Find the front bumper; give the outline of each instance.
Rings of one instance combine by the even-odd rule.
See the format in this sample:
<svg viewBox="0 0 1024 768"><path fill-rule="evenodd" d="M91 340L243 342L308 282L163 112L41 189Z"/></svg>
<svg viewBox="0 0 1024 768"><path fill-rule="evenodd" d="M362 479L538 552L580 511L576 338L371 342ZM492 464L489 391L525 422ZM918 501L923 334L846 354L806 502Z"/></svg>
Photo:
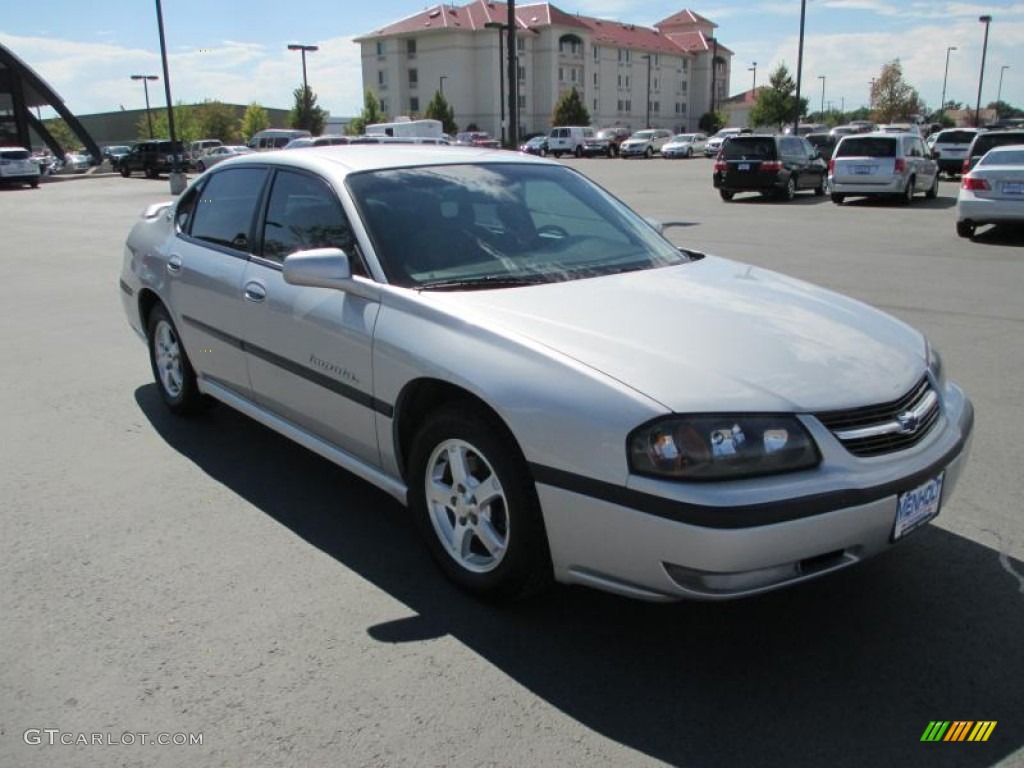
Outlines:
<svg viewBox="0 0 1024 768"><path fill-rule="evenodd" d="M685 599L717 600L752 595L805 581L843 568L891 548L898 496L943 472L941 516L969 455L974 409L955 385L951 385L942 417L924 441L895 460L892 455L866 459L845 459L846 467L864 466L862 472L835 471L831 492L792 496L746 507L692 505L681 498L694 487L645 479L634 488L574 487L555 474L534 471L557 580L578 583L637 598L662 601ZM720 495L706 486L701 490L709 501ZM637 496L647 496L649 504L635 504ZM679 520L694 510L688 522ZM763 508L764 523L756 519ZM657 489L668 492L655 497Z"/></svg>
<svg viewBox="0 0 1024 768"><path fill-rule="evenodd" d="M644 156L649 151L654 152L653 148L648 144L644 144L642 145L638 145L628 146L620 145L619 154L624 157Z"/></svg>

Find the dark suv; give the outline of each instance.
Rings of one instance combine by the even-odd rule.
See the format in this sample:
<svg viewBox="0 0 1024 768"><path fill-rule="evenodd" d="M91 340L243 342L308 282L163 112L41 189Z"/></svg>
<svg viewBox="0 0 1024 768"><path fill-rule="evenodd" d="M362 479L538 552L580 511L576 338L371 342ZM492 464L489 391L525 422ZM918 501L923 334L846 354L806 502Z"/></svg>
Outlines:
<svg viewBox="0 0 1024 768"><path fill-rule="evenodd" d="M977 164L978 160L994 147L1012 144L1024 144L1024 129L998 129L982 131L975 136L964 156L962 168L962 173L966 174Z"/></svg>
<svg viewBox="0 0 1024 768"><path fill-rule="evenodd" d="M757 192L763 195L773 195L785 200L792 200L799 189L813 190L817 196L825 195L827 187L827 166L816 149L805 138L788 135L770 135L740 134L727 139L720 150L714 166L713 181L723 200L730 201L737 192Z"/></svg>
<svg viewBox="0 0 1024 768"><path fill-rule="evenodd" d="M126 179L135 171L142 171L147 178L156 178L161 173L169 173L172 169L175 154L177 154L182 171L185 170L183 143L179 141L173 143L169 140L150 140L137 143L132 147L132 151L119 162L119 170Z"/></svg>

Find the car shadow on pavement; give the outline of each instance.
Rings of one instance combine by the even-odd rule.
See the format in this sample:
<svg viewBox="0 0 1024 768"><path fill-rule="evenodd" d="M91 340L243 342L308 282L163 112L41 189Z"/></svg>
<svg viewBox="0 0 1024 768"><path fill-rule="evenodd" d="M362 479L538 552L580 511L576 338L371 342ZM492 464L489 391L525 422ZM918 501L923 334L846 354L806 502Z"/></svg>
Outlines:
<svg viewBox="0 0 1024 768"><path fill-rule="evenodd" d="M940 195L933 199L928 199L919 195L908 205L894 199L875 197L849 197L844 200L843 207L856 208L860 207L867 208L881 207L886 208L901 208L907 211L920 210L937 210L954 208L957 202L955 194L951 196Z"/></svg>
<svg viewBox="0 0 1024 768"><path fill-rule="evenodd" d="M365 628L371 637L383 643L414 643L449 634L520 685L595 733L669 764L692 766L902 766L989 766L1024 746L1024 653L1024 565L992 549L931 525L882 557L821 580L757 598L721 603L646 604L576 587L559 586L532 600L499 609L470 598L445 581L418 539L405 509L384 493L223 405L190 422L168 415L153 384L136 389L137 405L166 443L214 479L318 549L413 610L417 615ZM923 732L933 720L997 720L988 743L921 743Z"/></svg>
<svg viewBox="0 0 1024 768"><path fill-rule="evenodd" d="M1014 246L1019 247L1024 246L1024 226L1018 225L996 225L994 226L982 226L978 228L971 242L979 245L1000 246Z"/></svg>

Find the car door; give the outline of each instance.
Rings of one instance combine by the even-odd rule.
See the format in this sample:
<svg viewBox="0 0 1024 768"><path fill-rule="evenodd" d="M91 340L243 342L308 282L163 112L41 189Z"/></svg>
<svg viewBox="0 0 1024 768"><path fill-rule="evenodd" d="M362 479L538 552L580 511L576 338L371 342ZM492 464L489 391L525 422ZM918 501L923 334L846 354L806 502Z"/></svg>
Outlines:
<svg viewBox="0 0 1024 768"><path fill-rule="evenodd" d="M249 255L255 216L268 172L266 168L246 167L213 172L202 185L192 186L176 208L176 234L166 262L169 305L176 316L179 328L197 375L245 395L250 391L246 360L242 349L243 327L242 285Z"/></svg>
<svg viewBox="0 0 1024 768"><path fill-rule="evenodd" d="M345 213L333 189L323 179L304 171L280 169L275 173L261 224L260 252L249 262L244 279L245 344L255 400L268 409L347 452L376 465L380 461L375 424L376 402L373 396L372 335L379 309L378 302L333 289L297 286L286 283L281 272L284 258L292 252L323 247L339 247L348 254L353 274L366 274Z"/></svg>
<svg viewBox="0 0 1024 768"><path fill-rule="evenodd" d="M925 145L923 139L918 136L910 136L911 153L918 168L917 172L918 178L916 185L918 189L931 189L938 172L938 165L936 160L932 158Z"/></svg>
<svg viewBox="0 0 1024 768"><path fill-rule="evenodd" d="M802 137L796 140L800 143L800 152L804 169L803 173L806 183L806 188L818 188L827 173L827 165L811 142Z"/></svg>

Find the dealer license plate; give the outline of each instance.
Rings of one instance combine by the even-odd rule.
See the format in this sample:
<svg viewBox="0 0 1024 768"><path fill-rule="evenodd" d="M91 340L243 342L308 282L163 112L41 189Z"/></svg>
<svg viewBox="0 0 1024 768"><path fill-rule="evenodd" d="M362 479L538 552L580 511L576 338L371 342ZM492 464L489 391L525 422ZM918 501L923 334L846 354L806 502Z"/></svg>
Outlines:
<svg viewBox="0 0 1024 768"><path fill-rule="evenodd" d="M868 175L873 174L874 166L866 165L854 166L854 173L858 175Z"/></svg>
<svg viewBox="0 0 1024 768"><path fill-rule="evenodd" d="M748 163L741 163L737 165L737 170L742 171L746 171L750 170L750 164Z"/></svg>
<svg viewBox="0 0 1024 768"><path fill-rule="evenodd" d="M901 494L898 498L896 517L892 540L898 540L938 515L942 493L942 488L944 477L944 471L936 477L911 490Z"/></svg>
<svg viewBox="0 0 1024 768"><path fill-rule="evenodd" d="M1024 183L1014 182L1007 182L1002 184L1002 191L1004 194L1017 195L1024 195Z"/></svg>

